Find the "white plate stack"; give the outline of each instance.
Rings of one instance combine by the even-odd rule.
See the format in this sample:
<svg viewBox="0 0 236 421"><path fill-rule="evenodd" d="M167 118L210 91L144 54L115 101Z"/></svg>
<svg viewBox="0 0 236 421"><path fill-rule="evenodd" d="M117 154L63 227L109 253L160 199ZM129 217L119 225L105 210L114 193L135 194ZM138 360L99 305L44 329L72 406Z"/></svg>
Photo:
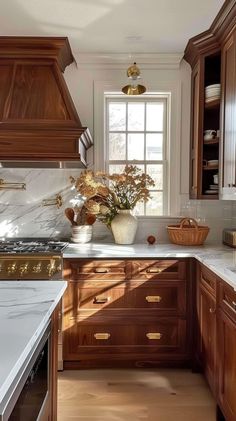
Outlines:
<svg viewBox="0 0 236 421"><path fill-rule="evenodd" d="M205 88L205 102L208 103L212 101L214 101L220 99L220 97L221 85L219 84L212 84L214 85L210 85Z"/></svg>

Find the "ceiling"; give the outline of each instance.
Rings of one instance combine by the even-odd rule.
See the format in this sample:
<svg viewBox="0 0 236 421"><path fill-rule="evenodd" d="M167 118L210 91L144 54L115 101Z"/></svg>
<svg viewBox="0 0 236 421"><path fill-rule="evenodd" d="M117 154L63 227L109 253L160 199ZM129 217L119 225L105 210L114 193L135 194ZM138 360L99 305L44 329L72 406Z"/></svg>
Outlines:
<svg viewBox="0 0 236 421"><path fill-rule="evenodd" d="M209 27L224 1L220 0L83 0L11 0L1 2L1 16L0 35L15 35L68 36L74 53L146 53L181 53L184 49L189 38L209 28Z"/></svg>

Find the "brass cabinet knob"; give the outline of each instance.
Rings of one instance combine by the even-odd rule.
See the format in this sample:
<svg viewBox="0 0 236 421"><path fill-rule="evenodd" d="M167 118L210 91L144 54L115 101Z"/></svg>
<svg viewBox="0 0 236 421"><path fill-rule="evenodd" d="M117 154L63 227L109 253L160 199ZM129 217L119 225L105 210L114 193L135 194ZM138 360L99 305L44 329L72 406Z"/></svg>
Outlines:
<svg viewBox="0 0 236 421"><path fill-rule="evenodd" d="M150 303L160 303L160 302L162 299L162 297L157 295L158 296L146 296L146 301Z"/></svg>
<svg viewBox="0 0 236 421"><path fill-rule="evenodd" d="M96 340L107 340L109 339L111 335L108 333L95 333L94 336Z"/></svg>
<svg viewBox="0 0 236 421"><path fill-rule="evenodd" d="M16 273L17 268L17 264L15 263L11 263L13 264L8 265L7 270L8 275L10 275Z"/></svg>
<svg viewBox="0 0 236 421"><path fill-rule="evenodd" d="M154 267L155 268L149 268L145 271L148 273L159 273L163 270L162 269Z"/></svg>
<svg viewBox="0 0 236 421"><path fill-rule="evenodd" d="M209 311L211 314L215 314L216 312L216 307L215 309L211 308L210 307Z"/></svg>
<svg viewBox="0 0 236 421"><path fill-rule="evenodd" d="M146 334L146 337L151 340L160 340L162 336L163 335L159 332L150 332Z"/></svg>
<svg viewBox="0 0 236 421"><path fill-rule="evenodd" d="M93 301L93 304L103 304L107 303L110 299L110 297L95 297Z"/></svg>
<svg viewBox="0 0 236 421"><path fill-rule="evenodd" d="M105 268L95 268L94 271L96 273L108 273L109 271L109 269Z"/></svg>

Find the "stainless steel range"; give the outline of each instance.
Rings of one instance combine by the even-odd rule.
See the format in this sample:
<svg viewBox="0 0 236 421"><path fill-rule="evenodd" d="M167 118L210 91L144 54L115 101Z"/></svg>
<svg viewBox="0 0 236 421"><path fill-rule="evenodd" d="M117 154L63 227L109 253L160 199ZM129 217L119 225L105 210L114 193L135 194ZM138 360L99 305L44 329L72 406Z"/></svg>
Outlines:
<svg viewBox="0 0 236 421"><path fill-rule="evenodd" d="M12 240L0 241L0 280L53 280L62 279L62 263L63 265L62 253L63 249L67 246L67 242L54 241L43 239L36 240L34 239L26 240ZM59 311L58 351L58 369L63 370L62 345L62 302L61 305L61 311Z"/></svg>

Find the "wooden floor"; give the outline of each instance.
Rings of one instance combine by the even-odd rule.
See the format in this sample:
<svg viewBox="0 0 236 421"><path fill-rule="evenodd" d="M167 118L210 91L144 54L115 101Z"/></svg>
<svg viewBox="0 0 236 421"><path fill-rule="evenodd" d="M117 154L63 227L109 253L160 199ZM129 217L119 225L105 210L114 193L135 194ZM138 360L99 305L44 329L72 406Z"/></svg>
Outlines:
<svg viewBox="0 0 236 421"><path fill-rule="evenodd" d="M58 421L137 421L141 420L156 421L215 421L215 404L210 392L202 376L198 374L194 374L187 370L167 370L163 369L155 370L97 370L65 371L59 374L59 394Z"/></svg>

